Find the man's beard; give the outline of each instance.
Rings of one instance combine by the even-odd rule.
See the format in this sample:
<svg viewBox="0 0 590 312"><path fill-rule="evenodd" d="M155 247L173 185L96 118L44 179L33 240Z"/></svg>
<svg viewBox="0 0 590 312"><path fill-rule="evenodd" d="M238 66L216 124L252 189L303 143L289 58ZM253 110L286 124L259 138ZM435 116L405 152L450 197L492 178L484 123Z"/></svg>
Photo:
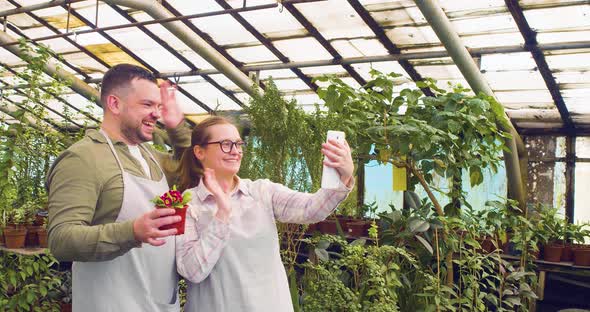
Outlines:
<svg viewBox="0 0 590 312"><path fill-rule="evenodd" d="M150 137L152 136L148 137L142 133L141 129L144 123L140 122L138 126L134 126L128 123L123 123L121 131L124 137L131 143L135 143L137 144L145 142L150 141L153 139Z"/></svg>

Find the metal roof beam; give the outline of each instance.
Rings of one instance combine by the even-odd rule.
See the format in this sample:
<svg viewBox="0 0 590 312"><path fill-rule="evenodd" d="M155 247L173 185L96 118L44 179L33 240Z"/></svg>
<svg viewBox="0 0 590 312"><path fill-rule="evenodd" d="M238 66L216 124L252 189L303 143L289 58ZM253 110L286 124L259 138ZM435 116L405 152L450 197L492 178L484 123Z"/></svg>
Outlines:
<svg viewBox="0 0 590 312"><path fill-rule="evenodd" d="M575 125L567 108L555 79L550 69L543 53L538 46L536 34L530 27L518 2L514 0L505 0L506 5L525 40L525 47L530 51L550 93L566 128L575 129Z"/></svg>
<svg viewBox="0 0 590 312"><path fill-rule="evenodd" d="M180 53L170 46L168 43L157 36L143 25L138 26L138 28L148 36L159 44L170 53L173 55L192 70L199 70L196 66ZM240 107L244 107L244 105L234 94L217 83L217 82L207 75L201 76L209 83L211 84L233 101ZM117 6L112 4L108 5L124 17L131 22L139 22L131 16L126 12Z"/></svg>
<svg viewBox="0 0 590 312"><path fill-rule="evenodd" d="M267 38L263 35L244 18L240 14L236 13L230 13L231 16L258 40L282 62L286 63L290 62L289 58L286 56L272 44L272 41ZM318 88L317 84L313 83L311 78L305 75L300 69L296 68L290 68L291 71L296 74L298 78L305 82L312 90L316 91ZM226 10L233 9L225 0L215 0L220 6ZM288 5L288 2L283 5Z"/></svg>
<svg viewBox="0 0 590 312"><path fill-rule="evenodd" d="M4 17L17 14L30 12L33 11L52 7L59 6L63 4L81 2L86 0L54 0L49 2L23 7L17 6L17 8L4 11L0 12L0 17Z"/></svg>
<svg viewBox="0 0 590 312"><path fill-rule="evenodd" d="M39 85L35 87L37 87L48 94L49 94L59 101L68 106L87 117L87 118L92 120L96 122L96 123L100 123L100 121L90 114L82 110L71 104L60 96L52 92L49 91L44 87L51 86L51 83L46 85ZM31 88L31 86L27 85L11 86L1 81L0 81L6 85L1 87L0 86L0 90L4 90L13 89L17 92L22 93L19 89L24 89ZM2 66L8 71L12 73L13 75L18 76L18 73L7 65L3 64L0 64ZM46 107L48 106L43 105Z"/></svg>
<svg viewBox="0 0 590 312"><path fill-rule="evenodd" d="M201 37L194 32L186 25L181 22L176 21L172 22L162 23L162 25L175 35L187 45L216 68L221 71L231 80L243 90L252 95L258 92L253 88L254 83L249 77L238 69L235 65L230 62L220 53L216 50ZM174 18L175 16L156 0L105 0L107 3L124 6L143 11L155 19Z"/></svg>
<svg viewBox="0 0 590 312"><path fill-rule="evenodd" d="M435 51L408 53L393 55L368 56L364 57L347 58L327 60L281 63L257 65L251 65L241 66L240 69L245 72L252 71L283 69L307 67L316 67L338 65L390 61L427 59L449 57L449 51L443 50L441 51ZM483 55L507 53L524 52L528 51L521 45L515 46L495 47L467 49L470 55L474 57ZM590 48L590 41L578 42L538 45L542 51L549 51L579 49L583 49ZM156 75L159 78L182 77L191 76L221 74L220 70L212 69L200 69L200 70L181 72L163 72ZM94 78L89 80L90 84L100 82L101 79Z"/></svg>
<svg viewBox="0 0 590 312"><path fill-rule="evenodd" d="M377 37L390 54L401 54L401 50L389 39L381 27L364 7L358 0L348 0L349 3L358 14ZM420 81L424 79L421 76L415 69L409 61L405 60L397 60L403 69L407 72L411 79L415 81ZM430 96L434 95L430 89L425 88L421 90L427 95Z"/></svg>
<svg viewBox="0 0 590 312"><path fill-rule="evenodd" d="M85 48L85 47L79 44L68 36L63 36L64 40L71 44L84 53L99 63L109 69L109 64L108 64ZM42 25L52 31L54 34L63 34L53 26L43 19L32 13L27 13L30 17L34 19ZM18 6L18 4L13 0L9 0L13 5ZM87 78L84 80L86 81L89 79ZM36 39L31 39L34 40Z"/></svg>
<svg viewBox="0 0 590 312"><path fill-rule="evenodd" d="M326 50L331 54L333 58L337 60L342 59L342 56L338 52L331 44L318 30L296 7L290 3L285 3L284 6L291 14ZM362 86L366 84L365 80L351 65L347 64L343 64L342 67Z"/></svg>
<svg viewBox="0 0 590 312"><path fill-rule="evenodd" d="M73 90L79 93L88 99L95 102L99 104L100 98L98 91L87 84L83 81L78 78L74 75L60 68L59 64L52 60L49 60L44 67L43 71L51 76L56 76L69 81ZM8 43L18 41L6 33L0 30L0 43ZM17 45L9 45L4 48L14 54L22 58L23 53Z"/></svg>
<svg viewBox="0 0 590 312"><path fill-rule="evenodd" d="M155 74L159 71L142 59L129 49L109 35L103 30L99 30L98 33L105 37L108 40L136 61L149 70ZM178 86L178 91L182 93L198 105L204 109L208 112L212 111L208 106L193 96L185 90ZM87 25L92 28L96 28L97 26L80 14L75 11L76 10L70 9L71 14L83 22Z"/></svg>

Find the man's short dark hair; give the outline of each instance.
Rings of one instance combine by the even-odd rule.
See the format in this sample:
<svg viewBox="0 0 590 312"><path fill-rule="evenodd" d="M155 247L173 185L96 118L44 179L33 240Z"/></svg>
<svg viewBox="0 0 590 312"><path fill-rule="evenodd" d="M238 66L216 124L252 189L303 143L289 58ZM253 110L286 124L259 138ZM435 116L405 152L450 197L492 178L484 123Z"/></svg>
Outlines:
<svg viewBox="0 0 590 312"><path fill-rule="evenodd" d="M132 64L118 64L109 69L105 74L102 81L101 90L101 100L104 109L107 98L115 89L123 87L128 87L131 82L135 79L145 79L157 83L155 76L150 72L143 68Z"/></svg>

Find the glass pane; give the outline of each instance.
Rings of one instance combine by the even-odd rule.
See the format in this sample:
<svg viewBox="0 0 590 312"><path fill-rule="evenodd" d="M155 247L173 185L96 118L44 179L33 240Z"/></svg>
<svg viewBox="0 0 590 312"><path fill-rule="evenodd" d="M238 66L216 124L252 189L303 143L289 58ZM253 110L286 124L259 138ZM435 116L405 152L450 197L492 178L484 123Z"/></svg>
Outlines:
<svg viewBox="0 0 590 312"><path fill-rule="evenodd" d="M574 207L574 219L576 223L590 222L590 205L587 204L590 202L590 163L576 163L575 172L575 184Z"/></svg>
<svg viewBox="0 0 590 312"><path fill-rule="evenodd" d="M264 63L279 62L278 58L273 54L264 46L260 45L260 46L249 47L230 49L227 50L228 53L237 60L244 63Z"/></svg>
<svg viewBox="0 0 590 312"><path fill-rule="evenodd" d="M343 58L348 58L368 56L387 55L388 53L384 47L378 40L374 39L355 39L353 40L339 40L332 42L332 45L338 52Z"/></svg>
<svg viewBox="0 0 590 312"><path fill-rule="evenodd" d="M69 54L62 56L65 60L81 69L84 73L91 74L100 73L100 79L105 72L106 72L107 68L100 63L83 52Z"/></svg>
<svg viewBox="0 0 590 312"><path fill-rule="evenodd" d="M590 158L590 137L577 137L576 140L576 156L580 158Z"/></svg>
<svg viewBox="0 0 590 312"><path fill-rule="evenodd" d="M553 180L554 178L553 199L553 204L552 202L554 208L558 208L560 214L565 215L565 207L566 185L566 179L565 175L566 169L566 164L563 162L556 162L554 166L554 173Z"/></svg>
<svg viewBox="0 0 590 312"><path fill-rule="evenodd" d="M386 34L392 42L398 45L437 44L441 44L438 38L430 26L422 26L420 27L396 27L396 28L387 30Z"/></svg>
<svg viewBox="0 0 590 312"><path fill-rule="evenodd" d="M451 78L458 79L463 77L457 66L453 65L432 65L428 66L415 66L415 69L424 77L432 78L438 80L447 79Z"/></svg>
<svg viewBox="0 0 590 312"><path fill-rule="evenodd" d="M269 37L275 37L282 34L297 32L305 29L285 8L281 14L278 8L271 8L273 9L258 10L245 12L240 14L242 16L259 32ZM253 41L257 41L255 38Z"/></svg>
<svg viewBox="0 0 590 312"><path fill-rule="evenodd" d="M217 11L223 9L213 0L185 1L187 0L168 0L167 2L184 15L189 15L208 12Z"/></svg>
<svg viewBox="0 0 590 312"><path fill-rule="evenodd" d="M281 40L273 42L274 46L293 62L319 60L325 60L332 59L332 57L316 39L312 38L300 38L302 39Z"/></svg>
<svg viewBox="0 0 590 312"><path fill-rule="evenodd" d="M380 165L375 161L371 161L365 165L365 198L364 202L368 204L375 201L379 207L378 211L390 211L389 204L393 204L397 209L401 209L403 204L403 192L399 191L392 191L393 187L393 176L392 165L389 164L385 165Z"/></svg>
<svg viewBox="0 0 590 312"><path fill-rule="evenodd" d="M531 28L536 30L557 29L579 29L585 27L590 26L590 6L587 5L569 6L541 9L525 10L524 14Z"/></svg>
<svg viewBox="0 0 590 312"><path fill-rule="evenodd" d="M238 110L242 108L218 89L203 80L202 79L199 83L183 84L182 87L191 94L196 97L206 105L211 108L217 110Z"/></svg>
<svg viewBox="0 0 590 312"><path fill-rule="evenodd" d="M544 80L538 71L505 71L503 72L485 72L484 76L491 88L495 91L524 90L547 90Z"/></svg>
<svg viewBox="0 0 590 312"><path fill-rule="evenodd" d="M326 39L363 37L371 37L375 35L371 30L350 5L343 4L337 1L324 1L294 5L311 23L322 35Z"/></svg>
<svg viewBox="0 0 590 312"><path fill-rule="evenodd" d="M213 40L215 42L219 45L249 42L257 42L257 39L230 15L226 14L227 15L220 15L195 19L193 20L193 24L202 31L209 35Z"/></svg>

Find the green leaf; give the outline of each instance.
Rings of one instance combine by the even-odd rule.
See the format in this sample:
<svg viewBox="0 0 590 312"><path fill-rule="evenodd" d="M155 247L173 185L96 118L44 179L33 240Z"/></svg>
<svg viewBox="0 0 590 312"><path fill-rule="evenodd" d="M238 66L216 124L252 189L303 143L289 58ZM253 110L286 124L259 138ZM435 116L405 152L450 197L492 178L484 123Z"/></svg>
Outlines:
<svg viewBox="0 0 590 312"><path fill-rule="evenodd" d="M433 254L433 249L429 242L427 241L422 237L418 235L413 236L431 253L429 254Z"/></svg>
<svg viewBox="0 0 590 312"><path fill-rule="evenodd" d="M317 248L322 249L326 249L330 246L330 242L326 240L320 240L317 245Z"/></svg>
<svg viewBox="0 0 590 312"><path fill-rule="evenodd" d="M313 251L315 251L315 253L321 261L329 261L329 256L328 252L324 249L319 249L317 248Z"/></svg>
<svg viewBox="0 0 590 312"><path fill-rule="evenodd" d="M366 243L366 239L362 238L358 239L357 239L350 243L350 246L364 246Z"/></svg>
<svg viewBox="0 0 590 312"><path fill-rule="evenodd" d="M472 168L470 171L470 183L472 187L481 184L483 181L483 176L480 169L477 168L475 169Z"/></svg>
<svg viewBox="0 0 590 312"><path fill-rule="evenodd" d="M416 219L414 220L412 220L409 225L409 228L412 233L418 233L427 231L430 227L430 225L427 221Z"/></svg>

